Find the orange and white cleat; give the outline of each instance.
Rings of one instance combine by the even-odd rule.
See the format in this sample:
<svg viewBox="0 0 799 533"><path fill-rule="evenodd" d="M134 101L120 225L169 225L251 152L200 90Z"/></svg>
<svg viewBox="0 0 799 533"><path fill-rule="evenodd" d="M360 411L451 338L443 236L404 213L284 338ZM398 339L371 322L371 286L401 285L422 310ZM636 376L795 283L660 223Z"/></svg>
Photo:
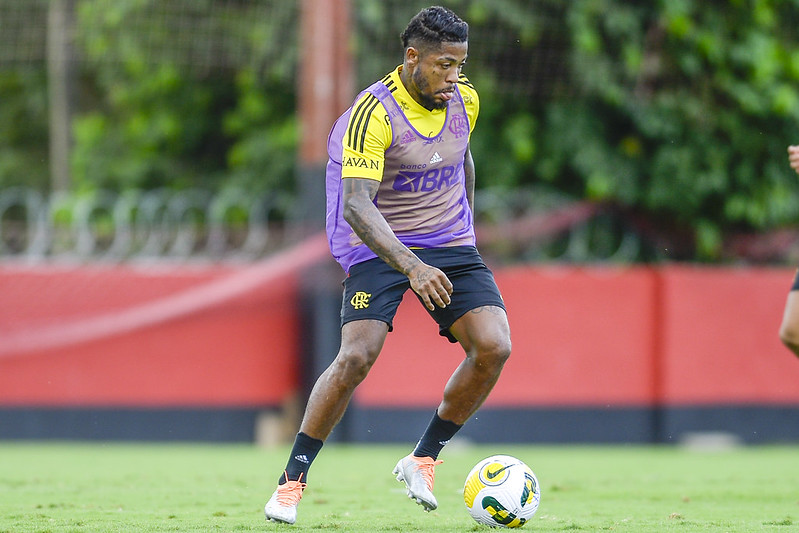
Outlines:
<svg viewBox="0 0 799 533"><path fill-rule="evenodd" d="M301 482L302 473L297 481L289 481L278 486L266 504L264 509L265 515L267 520L275 521L290 524L294 524L297 516L297 507L302 497L306 484Z"/></svg>
<svg viewBox="0 0 799 533"><path fill-rule="evenodd" d="M443 462L439 460L434 460L430 457L416 457L411 454L405 457L398 462L393 472L396 476L396 479L405 483L408 497L414 500L419 504L423 506L424 510L428 512L437 508L437 501L432 492L434 482L435 470L435 466Z"/></svg>

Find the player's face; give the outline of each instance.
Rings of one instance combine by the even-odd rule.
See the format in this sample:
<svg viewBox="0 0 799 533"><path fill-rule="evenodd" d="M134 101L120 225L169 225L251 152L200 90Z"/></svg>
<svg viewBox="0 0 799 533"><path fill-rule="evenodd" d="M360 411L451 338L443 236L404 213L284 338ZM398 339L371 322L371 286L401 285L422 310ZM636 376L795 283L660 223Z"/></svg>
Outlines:
<svg viewBox="0 0 799 533"><path fill-rule="evenodd" d="M457 43L445 42L439 48L430 50L417 56L417 61L410 77L408 89L412 97L424 107L429 110L446 108L454 94L455 86L463 66L466 62L468 47L467 42Z"/></svg>

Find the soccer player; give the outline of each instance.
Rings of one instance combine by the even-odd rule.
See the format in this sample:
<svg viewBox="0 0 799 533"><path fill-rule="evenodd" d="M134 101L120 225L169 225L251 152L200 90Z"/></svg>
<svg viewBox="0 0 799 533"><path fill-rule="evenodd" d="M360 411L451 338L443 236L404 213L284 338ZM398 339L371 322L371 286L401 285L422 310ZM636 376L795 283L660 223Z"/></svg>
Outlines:
<svg viewBox="0 0 799 533"><path fill-rule="evenodd" d="M358 95L353 104L334 124L328 142L326 229L332 254L346 272L341 314L341 344L336 358L315 383L283 475L265 508L266 519L294 524L312 461L343 414L357 385L363 380L378 357L404 292L411 288L437 324L441 335L464 348L465 358L447 381L440 404L412 452L397 463L393 474L406 485L408 496L428 511L438 508L432 491L439 452L485 400L495 384L511 350L510 330L504 304L493 276L476 249L473 221L474 166L468 144L479 110L478 94L461 71L467 60L468 25L449 9L436 6L424 9L413 17L401 35L404 57L402 64ZM413 398L415 374L428 371L424 368L408 368L406 375L395 377ZM430 357L435 357L436 347L430 347Z"/></svg>
<svg viewBox="0 0 799 533"><path fill-rule="evenodd" d="M780 327L779 334L780 338L784 345L790 349L797 356L799 356L799 270L797 274L787 298L782 322ZM789 161L790 166L799 174L799 145L793 145L788 147Z"/></svg>

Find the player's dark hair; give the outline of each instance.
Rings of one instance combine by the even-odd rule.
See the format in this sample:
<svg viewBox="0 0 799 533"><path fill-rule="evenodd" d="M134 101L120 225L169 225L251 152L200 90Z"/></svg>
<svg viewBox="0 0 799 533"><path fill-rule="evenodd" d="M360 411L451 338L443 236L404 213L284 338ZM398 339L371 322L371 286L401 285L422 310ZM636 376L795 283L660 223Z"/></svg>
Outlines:
<svg viewBox="0 0 799 533"><path fill-rule="evenodd" d="M401 39L404 50L411 46L418 48L426 48L439 45L445 42L466 42L468 38L468 24L447 8L439 6L431 6L421 11L411 19L406 28L401 35Z"/></svg>

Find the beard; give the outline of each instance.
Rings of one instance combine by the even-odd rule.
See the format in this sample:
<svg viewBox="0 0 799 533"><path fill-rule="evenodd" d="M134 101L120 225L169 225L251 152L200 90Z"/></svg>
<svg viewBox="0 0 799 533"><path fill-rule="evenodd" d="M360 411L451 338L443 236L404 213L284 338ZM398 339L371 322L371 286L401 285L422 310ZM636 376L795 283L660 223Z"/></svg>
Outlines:
<svg viewBox="0 0 799 533"><path fill-rule="evenodd" d="M444 100L437 100L434 98L434 94L429 92L430 85L426 78L422 76L421 70L417 70L412 74L412 79L417 88L418 92L419 103L425 108L429 110L436 110L445 109L449 103Z"/></svg>

